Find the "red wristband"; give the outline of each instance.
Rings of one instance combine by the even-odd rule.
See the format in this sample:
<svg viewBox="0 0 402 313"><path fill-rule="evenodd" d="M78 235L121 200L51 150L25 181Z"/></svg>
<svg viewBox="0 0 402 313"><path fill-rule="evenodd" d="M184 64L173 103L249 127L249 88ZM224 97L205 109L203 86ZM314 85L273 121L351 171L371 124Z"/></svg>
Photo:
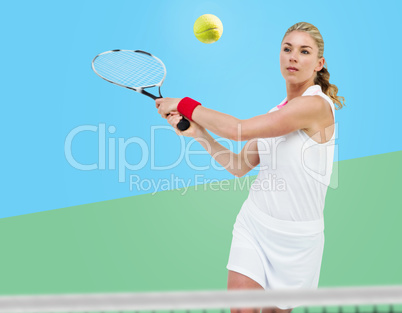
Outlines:
<svg viewBox="0 0 402 313"><path fill-rule="evenodd" d="M199 105L201 105L202 104L188 97L184 97L179 103L177 107L178 112L183 115L188 119L191 121L192 121L192 115L195 108Z"/></svg>

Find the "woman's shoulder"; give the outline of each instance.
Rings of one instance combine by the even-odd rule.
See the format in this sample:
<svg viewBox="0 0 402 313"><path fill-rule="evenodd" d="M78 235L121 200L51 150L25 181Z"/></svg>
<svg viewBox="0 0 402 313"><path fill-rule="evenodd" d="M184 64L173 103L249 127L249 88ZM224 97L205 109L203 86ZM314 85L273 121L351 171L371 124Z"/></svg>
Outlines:
<svg viewBox="0 0 402 313"><path fill-rule="evenodd" d="M334 110L335 109L334 104L331 98L326 95L322 90L321 86L319 85L314 85L310 87L303 93L302 97L303 96L310 96L314 97L318 101L326 105L329 103L332 110Z"/></svg>

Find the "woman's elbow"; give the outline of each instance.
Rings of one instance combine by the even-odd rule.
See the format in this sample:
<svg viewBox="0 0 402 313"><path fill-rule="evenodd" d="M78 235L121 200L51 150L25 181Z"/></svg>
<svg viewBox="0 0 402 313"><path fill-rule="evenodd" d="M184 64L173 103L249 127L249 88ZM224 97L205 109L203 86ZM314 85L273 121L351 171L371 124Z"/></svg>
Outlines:
<svg viewBox="0 0 402 313"><path fill-rule="evenodd" d="M232 174L237 178L239 178L243 176L245 174L238 172L233 172L230 174Z"/></svg>
<svg viewBox="0 0 402 313"><path fill-rule="evenodd" d="M244 173L236 173L233 175L237 178L240 178L244 176L246 174Z"/></svg>
<svg viewBox="0 0 402 313"><path fill-rule="evenodd" d="M245 171L243 170L238 169L236 170L231 171L231 175L232 173L236 178L240 178L244 176L246 174L247 174L248 171Z"/></svg>

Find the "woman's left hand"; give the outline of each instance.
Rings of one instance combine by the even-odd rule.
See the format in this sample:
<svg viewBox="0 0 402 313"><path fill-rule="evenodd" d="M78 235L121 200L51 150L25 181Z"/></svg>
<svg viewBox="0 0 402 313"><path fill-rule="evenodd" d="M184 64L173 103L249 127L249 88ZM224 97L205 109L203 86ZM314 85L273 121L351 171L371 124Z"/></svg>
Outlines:
<svg viewBox="0 0 402 313"><path fill-rule="evenodd" d="M168 118L167 117L171 112L173 112L177 111L177 107L178 103L183 99L180 98L160 98L155 100L156 108L158 109L158 113L164 118Z"/></svg>

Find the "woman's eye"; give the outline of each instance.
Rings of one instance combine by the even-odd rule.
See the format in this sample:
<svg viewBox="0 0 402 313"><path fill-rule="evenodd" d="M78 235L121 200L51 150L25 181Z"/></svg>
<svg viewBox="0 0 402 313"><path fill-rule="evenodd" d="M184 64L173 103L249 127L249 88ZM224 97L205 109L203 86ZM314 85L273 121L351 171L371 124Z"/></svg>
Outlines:
<svg viewBox="0 0 402 313"><path fill-rule="evenodd" d="M289 52L291 50L287 47L286 47L282 50L285 52ZM301 53L304 54L309 54L309 51L307 50L302 50Z"/></svg>

